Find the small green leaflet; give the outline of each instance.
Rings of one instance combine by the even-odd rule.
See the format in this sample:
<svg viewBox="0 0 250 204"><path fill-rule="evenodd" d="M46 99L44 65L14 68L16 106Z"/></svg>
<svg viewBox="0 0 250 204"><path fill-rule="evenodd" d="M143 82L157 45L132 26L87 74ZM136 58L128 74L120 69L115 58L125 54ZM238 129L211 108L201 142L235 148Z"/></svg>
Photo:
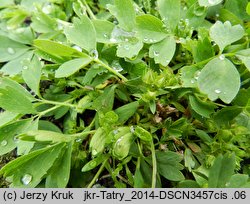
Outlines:
<svg viewBox="0 0 250 204"><path fill-rule="evenodd" d="M137 16L136 19L136 29L138 38L144 42L145 43L153 44L154 43L158 42L164 39L167 35L165 32L164 25L162 21L156 17L148 14L144 14L146 15Z"/></svg>
<svg viewBox="0 0 250 204"><path fill-rule="evenodd" d="M135 23L135 19L136 15L135 10L133 5L133 1L129 0L115 0L114 3L114 5L107 5L110 12L112 14L116 17L119 23L119 27L120 27L128 31L132 31L134 27Z"/></svg>
<svg viewBox="0 0 250 204"><path fill-rule="evenodd" d="M214 112L214 108L217 107L213 104L208 102L203 101L197 97L193 96L190 95L189 97L189 101L192 109L197 113L202 116L206 118L210 118L210 115Z"/></svg>
<svg viewBox="0 0 250 204"><path fill-rule="evenodd" d="M0 107L1 107L6 110L16 113L25 114L31 113L35 113L36 111L33 106L32 101L34 101L35 100L31 94L24 89L21 85L14 81L10 79L6 78L0 78Z"/></svg>
<svg viewBox="0 0 250 204"><path fill-rule="evenodd" d="M20 135L18 138L25 141L29 141L44 142L55 143L68 142L72 140L72 138L71 137L57 132L42 130L38 130L36 131L29 131L25 133Z"/></svg>
<svg viewBox="0 0 250 204"><path fill-rule="evenodd" d="M72 149L72 144L68 142L62 151L60 156L55 162L53 166L50 170L51 173L47 176L45 184L46 189L47 188L64 188L67 186L70 176L71 163Z"/></svg>
<svg viewBox="0 0 250 204"><path fill-rule="evenodd" d="M26 52L26 51L30 48L18 42L12 40L5 36L0 35L0 62L6 62L15 59Z"/></svg>
<svg viewBox="0 0 250 204"><path fill-rule="evenodd" d="M37 186L41 181L42 179L53 165L55 161L61 153L66 144L64 143L60 143L55 145L34 151L28 154L18 158L10 162L6 165L0 170L0 174L2 174L6 177L12 177L12 182L11 186L14 187L18 187L22 188L26 187L33 188Z"/></svg>
<svg viewBox="0 0 250 204"><path fill-rule="evenodd" d="M24 63L28 62L29 63L34 53L33 51L29 51L18 57L16 59L12 60L7 63L1 68L1 73L2 71L5 75L14 76L21 73L23 69L23 68L27 68L26 64L24 67Z"/></svg>
<svg viewBox="0 0 250 204"><path fill-rule="evenodd" d="M243 63L244 63L246 67L250 72L250 49L246 49L244 50L243 50L236 52L236 57L238 57L242 62Z"/></svg>
<svg viewBox="0 0 250 204"><path fill-rule="evenodd" d="M174 30L178 23L181 17L181 1L179 0L157 0L157 3L159 8L159 12L163 21L166 25L166 26L172 28L170 29Z"/></svg>
<svg viewBox="0 0 250 204"><path fill-rule="evenodd" d="M37 56L33 56L33 58L30 63L29 61L25 62L28 64L23 64L22 76L24 80L31 90L38 95L39 93L40 80L41 76L42 65L40 61Z"/></svg>
<svg viewBox="0 0 250 204"><path fill-rule="evenodd" d="M219 98L225 103L229 103L234 99L238 92L240 87L240 76L237 70L233 64L228 59L227 60L223 54L219 57L214 59L207 63L203 69L202 69L198 79L198 86L201 91L208 95L209 99L213 101Z"/></svg>
<svg viewBox="0 0 250 204"><path fill-rule="evenodd" d="M27 129L27 127L31 125L32 119L24 119L26 120L22 120L14 122L13 122L0 128L0 155L6 154L15 148L16 148L17 144L15 141L18 138L15 138L17 135L23 132Z"/></svg>
<svg viewBox="0 0 250 204"><path fill-rule="evenodd" d="M96 31L96 38L97 42L104 43L110 43L111 36L112 32L114 29L115 25L112 23L106 20L94 20L92 21Z"/></svg>
<svg viewBox="0 0 250 204"><path fill-rule="evenodd" d="M170 62L174 55L176 47L176 45L175 41L174 36L167 36L165 39L160 42L154 44L150 47L149 52L149 56L155 60L155 63L160 64L164 66L167 66Z"/></svg>
<svg viewBox="0 0 250 204"><path fill-rule="evenodd" d="M4 112L0 112L0 127L6 124L7 124L13 120L18 117L19 114L10 112L11 111L2 111Z"/></svg>
<svg viewBox="0 0 250 204"><path fill-rule="evenodd" d="M75 18L73 20L73 26L69 26L65 28L65 31L64 31L68 40L77 45L81 47L87 51L90 52L96 49L96 32L93 24L90 19L86 16L82 16L81 19Z"/></svg>
<svg viewBox="0 0 250 204"><path fill-rule="evenodd" d="M223 24L222 22L218 21L210 28L210 36L215 43L219 46L221 53L227 45L229 45L234 42L241 39L244 35L244 30L242 26L240 25L238 25L232 26L230 22L228 21L227 21Z"/></svg>
<svg viewBox="0 0 250 204"><path fill-rule="evenodd" d="M124 42L119 44L117 50L117 56L123 58L130 58L128 59L135 58L138 54L141 49L142 49L143 45L143 43L137 39L132 40L127 42Z"/></svg>
<svg viewBox="0 0 250 204"><path fill-rule="evenodd" d="M236 155L227 153L228 154L223 155L219 155L214 162L214 163L209 172L208 185L209 188L224 188L226 184L230 179L231 176L233 175L235 167L235 156Z"/></svg>
<svg viewBox="0 0 250 204"><path fill-rule="evenodd" d="M75 49L66 45L56 42L48 40L41 39L37 39L33 41L34 45L34 46L40 50L41 50L51 55L59 57L78 57L82 56L83 53L82 53Z"/></svg>
<svg viewBox="0 0 250 204"><path fill-rule="evenodd" d="M106 154L105 155L103 154L101 155L100 155L97 157L93 159L87 163L86 163L82 169L82 172L86 172L91 170L93 169L102 163L107 159L108 159L110 155Z"/></svg>
<svg viewBox="0 0 250 204"><path fill-rule="evenodd" d="M85 57L75 59L68 61L64 63L56 70L55 75L56 78L61 78L70 76L81 69L82 68L89 64L92 60L92 58L85 54Z"/></svg>

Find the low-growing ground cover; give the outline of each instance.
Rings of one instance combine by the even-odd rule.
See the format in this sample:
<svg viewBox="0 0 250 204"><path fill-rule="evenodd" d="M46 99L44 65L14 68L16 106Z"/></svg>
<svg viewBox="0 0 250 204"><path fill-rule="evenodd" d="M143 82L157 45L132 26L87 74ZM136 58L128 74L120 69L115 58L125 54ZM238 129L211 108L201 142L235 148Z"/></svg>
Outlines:
<svg viewBox="0 0 250 204"><path fill-rule="evenodd" d="M1 186L22 187L187 187L250 187L250 79L250 50L249 46L250 24L250 3L246 0L103 0L96 1L83 0L0 0L0 156Z"/></svg>

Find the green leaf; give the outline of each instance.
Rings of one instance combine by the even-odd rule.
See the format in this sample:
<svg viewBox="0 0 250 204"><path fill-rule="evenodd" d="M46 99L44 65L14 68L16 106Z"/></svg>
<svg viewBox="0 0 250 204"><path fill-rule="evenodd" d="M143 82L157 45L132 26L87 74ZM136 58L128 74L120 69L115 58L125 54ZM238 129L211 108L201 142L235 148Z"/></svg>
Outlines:
<svg viewBox="0 0 250 204"><path fill-rule="evenodd" d="M36 112L33 106L32 102L34 99L23 87L16 82L11 80L7 78L0 78L0 107L4 108L6 110L16 113L25 114L30 113L34 113Z"/></svg>
<svg viewBox="0 0 250 204"><path fill-rule="evenodd" d="M73 26L69 26L65 28L65 33L68 40L77 45L81 47L87 51L90 52L96 49L96 32L94 27L90 19L86 16L82 16L81 19L75 18L73 20Z"/></svg>
<svg viewBox="0 0 250 204"><path fill-rule="evenodd" d="M31 25L32 29L39 33L47 33L54 32L58 29L58 25L55 18L52 18L51 16L44 13L40 11L36 12L35 11L31 18L32 22ZM33 1L31 4L32 7L33 3Z"/></svg>
<svg viewBox="0 0 250 204"><path fill-rule="evenodd" d="M250 48L248 49L241 50L237 52L236 53L236 57L239 58L249 71L250 71Z"/></svg>
<svg viewBox="0 0 250 204"><path fill-rule="evenodd" d="M156 154L157 164L158 172L164 177L169 180L174 181L180 181L185 179L183 175L180 170L184 169L183 168L183 166L179 163L182 159L182 157L176 153L171 151L163 152L157 151Z"/></svg>
<svg viewBox="0 0 250 204"><path fill-rule="evenodd" d="M182 85L184 87L197 87L197 81L200 74L201 73L199 68L196 66L185 66L180 69Z"/></svg>
<svg viewBox="0 0 250 204"><path fill-rule="evenodd" d="M209 7L214 6L219 4L224 0L198 0L200 6Z"/></svg>
<svg viewBox="0 0 250 204"><path fill-rule="evenodd" d="M92 21L96 31L96 38L97 42L104 43L110 43L111 36L115 26L114 24L108 21L104 20L94 20Z"/></svg>
<svg viewBox="0 0 250 204"><path fill-rule="evenodd" d="M143 141L150 142L151 142L153 138L151 134L146 130L143 128L139 126L136 126L135 131L134 129L134 134Z"/></svg>
<svg viewBox="0 0 250 204"><path fill-rule="evenodd" d="M44 130L56 132L61 133L61 130L53 123L49 121L43 120L39 120L38 129L40 130Z"/></svg>
<svg viewBox="0 0 250 204"><path fill-rule="evenodd" d="M6 154L16 148L17 144L15 140L16 140L16 136L21 133L25 132L29 125L31 125L32 119L24 119L26 120L22 120L14 122L13 122L0 128L0 155Z"/></svg>
<svg viewBox="0 0 250 204"><path fill-rule="evenodd" d="M118 45L117 52L117 56L123 58L127 58L131 59L136 57L141 49L143 48L143 43L137 39L133 39L133 40L126 42L121 43Z"/></svg>
<svg viewBox="0 0 250 204"><path fill-rule="evenodd" d="M23 69L27 67L27 65L24 66L25 63L29 63L30 62L34 52L33 51L29 51L18 57L17 58L10 61L1 67L1 72L5 74L5 75L14 76L21 73Z"/></svg>
<svg viewBox="0 0 250 204"><path fill-rule="evenodd" d="M12 5L14 5L14 0L10 0L8 1L4 0L0 0L0 8Z"/></svg>
<svg viewBox="0 0 250 204"><path fill-rule="evenodd" d="M34 131L29 131L25 133L18 136L18 138L24 141L33 141L40 142L51 143L55 143L68 142L72 140L73 139L69 136L65 135L61 133L51 131L41 130L38 130Z"/></svg>
<svg viewBox="0 0 250 204"><path fill-rule="evenodd" d="M2 126L7 124L13 120L18 117L19 114L10 112L8 111L1 111L0 114L0 127L2 127Z"/></svg>
<svg viewBox="0 0 250 204"><path fill-rule="evenodd" d="M104 154L102 155L101 155L93 159L83 166L82 171L82 172L86 172L91 170L95 168L109 158L110 155Z"/></svg>
<svg viewBox="0 0 250 204"><path fill-rule="evenodd" d="M205 60L214 56L214 50L211 43L207 37L202 40L198 40L196 44L195 42L194 45L192 47L192 51L194 59L197 63Z"/></svg>
<svg viewBox="0 0 250 204"><path fill-rule="evenodd" d="M230 106L226 107L222 109L215 113L214 118L215 122L219 125L226 124L231 121L240 114L243 110L243 108L241 107L234 106Z"/></svg>
<svg viewBox="0 0 250 204"><path fill-rule="evenodd" d="M230 178L229 182L227 182L225 186L228 188L240 188L247 184L249 177L248 175L242 174L235 174Z"/></svg>
<svg viewBox="0 0 250 204"><path fill-rule="evenodd" d="M234 172L235 166L235 156L236 155L227 153L224 156L220 155L218 156L214 162L214 163L209 172L208 185L209 188L224 188L226 184L230 179Z"/></svg>
<svg viewBox="0 0 250 204"><path fill-rule="evenodd" d="M139 106L139 104L136 100L135 102L132 102L120 107L115 110L115 112L118 116L119 117L118 122L123 124L124 123L131 117L135 114L136 111Z"/></svg>
<svg viewBox="0 0 250 204"><path fill-rule="evenodd" d="M207 63L201 72L198 79L198 83L199 89L203 92L208 95L209 99L213 101L219 98L225 103L229 103L234 99L238 92L240 87L240 76L237 70L233 64L227 59L222 55L218 58L216 58Z"/></svg>
<svg viewBox="0 0 250 204"><path fill-rule="evenodd" d="M160 42L154 44L150 47L149 52L149 56L155 60L155 63L160 64L164 66L167 66L170 62L173 57L175 52L176 46L175 40L173 36L167 36L165 39Z"/></svg>
<svg viewBox="0 0 250 204"><path fill-rule="evenodd" d="M221 53L227 45L229 45L234 42L241 39L244 35L244 30L242 26L240 25L238 25L232 26L230 22L228 21L227 21L223 24L222 22L218 21L210 28L210 36L215 43L219 46Z"/></svg>
<svg viewBox="0 0 250 204"><path fill-rule="evenodd" d="M41 50L51 55L59 57L76 57L85 56L85 54L80 52L77 50L73 48L63 44L56 42L48 40L41 39L37 39L33 41L34 46L40 50Z"/></svg>
<svg viewBox="0 0 250 204"><path fill-rule="evenodd" d="M56 78L62 78L67 77L72 75L76 72L80 70L82 68L88 65L92 60L92 58L86 55L87 56L71 60L64 63L56 70L55 75Z"/></svg>
<svg viewBox="0 0 250 204"><path fill-rule="evenodd" d="M95 156L103 152L107 139L107 136L103 128L98 128L95 133L92 137L90 141L89 147L91 152L92 152L92 156Z"/></svg>
<svg viewBox="0 0 250 204"><path fill-rule="evenodd" d="M27 187L32 188L36 187L41 181L48 171L52 166L57 158L61 153L62 150L65 146L64 142L59 144L55 145L34 151L27 155L25 155L14 160L10 162L6 165L0 170L0 174L2 174L6 177L10 177L12 178L12 182L11 186L14 187L19 188L23 188Z"/></svg>
<svg viewBox="0 0 250 204"><path fill-rule="evenodd" d="M113 157L114 155L117 159L122 160L126 157L128 156L129 152L133 139L133 134L130 132L120 137L114 142L113 149L112 154L113 152Z"/></svg>
<svg viewBox="0 0 250 204"><path fill-rule="evenodd" d="M69 142L62 150L63 153L61 155L55 162L55 163L53 166L53 171L47 176L45 186L47 188L65 188L67 185L70 177L71 163L72 150L72 146Z"/></svg>
<svg viewBox="0 0 250 204"><path fill-rule="evenodd" d="M185 167L187 167L190 172L191 172L194 167L195 167L195 162L193 157L192 152L189 148L186 148L185 151L184 155Z"/></svg>
<svg viewBox="0 0 250 204"><path fill-rule="evenodd" d="M217 107L213 104L208 102L203 101L200 99L194 96L190 95L189 97L189 101L192 109L197 113L202 116L206 118L210 118L210 115L214 112L214 108Z"/></svg>
<svg viewBox="0 0 250 204"><path fill-rule="evenodd" d="M158 5L159 9L159 14L160 12L161 17L165 24L171 28L173 31L177 25L178 24L181 17L181 1L179 0L157 0Z"/></svg>
<svg viewBox="0 0 250 204"><path fill-rule="evenodd" d="M109 86L111 87L107 87L101 95L94 100L93 104L93 108L94 108L98 111L105 113L112 110L114 102L115 92L114 93L116 86Z"/></svg>
<svg viewBox="0 0 250 204"><path fill-rule="evenodd" d="M247 14L250 15L250 1L247 5L246 10Z"/></svg>
<svg viewBox="0 0 250 204"><path fill-rule="evenodd" d="M114 3L114 5L108 5L108 8L111 14L113 14L117 19L119 23L119 27L120 27L128 31L132 31L134 29L136 13L133 5L133 1L129 0L123 1L125 0L115 0Z"/></svg>
<svg viewBox="0 0 250 204"><path fill-rule="evenodd" d="M33 93L39 94L40 81L41 75L42 65L38 58L39 57L34 56L30 63L27 62L27 64L23 64L22 76L24 80L31 90L35 92Z"/></svg>
<svg viewBox="0 0 250 204"><path fill-rule="evenodd" d="M15 59L23 54L28 51L29 48L26 46L18 42L12 40L5 36L0 35L0 62L4 62L9 61Z"/></svg>
<svg viewBox="0 0 250 204"><path fill-rule="evenodd" d="M165 32L164 27L164 25L162 21L154 16L147 14L139 16L136 17L136 29L138 38L145 43L149 43L150 44L158 42L164 39L167 35Z"/></svg>

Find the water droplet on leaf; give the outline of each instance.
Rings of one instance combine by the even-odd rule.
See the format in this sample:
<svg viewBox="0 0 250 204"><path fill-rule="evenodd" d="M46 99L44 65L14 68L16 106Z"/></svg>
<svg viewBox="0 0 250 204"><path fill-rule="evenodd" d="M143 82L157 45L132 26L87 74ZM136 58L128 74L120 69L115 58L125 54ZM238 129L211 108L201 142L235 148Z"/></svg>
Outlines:
<svg viewBox="0 0 250 204"><path fill-rule="evenodd" d="M97 50L95 49L91 51L90 54L94 59L98 59L99 55Z"/></svg>
<svg viewBox="0 0 250 204"><path fill-rule="evenodd" d="M159 56L159 52L158 51L154 51L153 55L154 53L154 56L158 57L156 56Z"/></svg>
<svg viewBox="0 0 250 204"><path fill-rule="evenodd" d="M217 89L215 91L216 94L220 94L221 92L221 90Z"/></svg>
<svg viewBox="0 0 250 204"><path fill-rule="evenodd" d="M21 180L24 185L28 185L32 180L32 176L29 174L25 174L21 179Z"/></svg>
<svg viewBox="0 0 250 204"><path fill-rule="evenodd" d="M223 55L220 55L219 59L222 60L226 59L224 58L226 57L222 54Z"/></svg>
<svg viewBox="0 0 250 204"><path fill-rule="evenodd" d="M4 140L1 142L1 146L5 146L9 143L5 140Z"/></svg>
<svg viewBox="0 0 250 204"><path fill-rule="evenodd" d="M15 50L13 48L9 47L8 49L7 47L7 52L10 54L15 54Z"/></svg>

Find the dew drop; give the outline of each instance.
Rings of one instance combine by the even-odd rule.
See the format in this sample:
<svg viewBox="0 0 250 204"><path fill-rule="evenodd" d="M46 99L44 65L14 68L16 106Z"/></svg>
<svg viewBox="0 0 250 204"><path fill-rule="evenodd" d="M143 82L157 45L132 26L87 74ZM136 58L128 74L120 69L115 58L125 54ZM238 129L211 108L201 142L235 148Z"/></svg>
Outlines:
<svg viewBox="0 0 250 204"><path fill-rule="evenodd" d="M28 66L23 66L23 70L27 70L28 68Z"/></svg>
<svg viewBox="0 0 250 204"><path fill-rule="evenodd" d="M130 40L127 38L125 38L125 42L128 42Z"/></svg>
<svg viewBox="0 0 250 204"><path fill-rule="evenodd" d="M148 40L148 38L146 37L143 39L146 43Z"/></svg>
<svg viewBox="0 0 250 204"><path fill-rule="evenodd" d="M28 185L32 180L32 176L29 174L25 174L21 179L21 180L24 185Z"/></svg>
<svg viewBox="0 0 250 204"><path fill-rule="evenodd" d="M81 52L82 52L82 48L76 45L74 45L73 48Z"/></svg>
<svg viewBox="0 0 250 204"><path fill-rule="evenodd" d="M42 9L43 13L48 14L50 14L52 11L52 6L50 5L45 5Z"/></svg>
<svg viewBox="0 0 250 204"><path fill-rule="evenodd" d="M94 59L98 59L99 55L97 50L95 49L91 51L90 54Z"/></svg>
<svg viewBox="0 0 250 204"><path fill-rule="evenodd" d="M195 82L195 80L192 79L191 82L193 85Z"/></svg>
<svg viewBox="0 0 250 204"><path fill-rule="evenodd" d="M98 152L96 150L92 150L92 154L93 156L97 155Z"/></svg>
<svg viewBox="0 0 250 204"><path fill-rule="evenodd" d="M108 38L108 34L106 33L103 34L104 38Z"/></svg>
<svg viewBox="0 0 250 204"><path fill-rule="evenodd" d="M119 60L114 60L111 65L113 69L117 71L118 72L124 71L123 70L123 69L118 61Z"/></svg>
<svg viewBox="0 0 250 204"><path fill-rule="evenodd" d="M124 45L124 49L128 51L129 50L129 46L128 45Z"/></svg>
<svg viewBox="0 0 250 204"><path fill-rule="evenodd" d="M222 60L226 59L224 58L226 57L222 54L223 55L220 55L219 59Z"/></svg>
<svg viewBox="0 0 250 204"><path fill-rule="evenodd" d="M5 140L4 140L1 142L1 146L5 146L9 143Z"/></svg>
<svg viewBox="0 0 250 204"><path fill-rule="evenodd" d="M25 29L23 28L18 28L18 30L17 28L15 32L20 34L23 33L24 33Z"/></svg>
<svg viewBox="0 0 250 204"><path fill-rule="evenodd" d="M220 94L221 92L221 90L217 89L214 91L216 94Z"/></svg>
<svg viewBox="0 0 250 204"><path fill-rule="evenodd" d="M156 56L159 56L159 52L158 51L154 51L153 55L154 53L154 56L158 57Z"/></svg>
<svg viewBox="0 0 250 204"><path fill-rule="evenodd" d="M118 130L114 130L113 133L116 134L118 133Z"/></svg>
<svg viewBox="0 0 250 204"><path fill-rule="evenodd" d="M170 60L166 60L166 63L169 64L170 62Z"/></svg>
<svg viewBox="0 0 250 204"><path fill-rule="evenodd" d="M15 50L13 48L9 47L8 49L7 47L7 52L10 54L15 54Z"/></svg>
<svg viewBox="0 0 250 204"><path fill-rule="evenodd" d="M82 139L78 138L80 139L76 139L75 142L80 143L82 142Z"/></svg>
<svg viewBox="0 0 250 204"><path fill-rule="evenodd" d="M131 133L134 133L135 131L135 130L134 126L131 126L130 129Z"/></svg>
<svg viewBox="0 0 250 204"><path fill-rule="evenodd" d="M115 43L118 41L114 38L112 38L111 37L110 42Z"/></svg>

